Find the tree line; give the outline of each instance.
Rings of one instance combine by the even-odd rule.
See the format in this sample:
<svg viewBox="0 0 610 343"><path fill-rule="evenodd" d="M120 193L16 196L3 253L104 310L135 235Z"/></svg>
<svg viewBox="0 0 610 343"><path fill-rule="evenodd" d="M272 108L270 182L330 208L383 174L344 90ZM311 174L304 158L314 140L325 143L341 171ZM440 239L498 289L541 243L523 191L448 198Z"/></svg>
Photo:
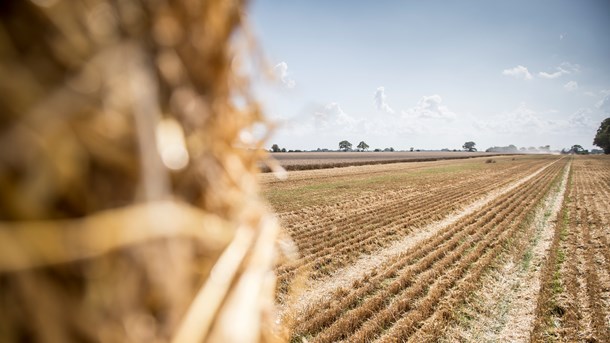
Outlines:
<svg viewBox="0 0 610 343"><path fill-rule="evenodd" d="M602 122L599 127L592 144L602 148L604 154L610 154L610 118L606 118ZM551 153L549 145L525 148L525 147L518 148L513 144L506 146L496 146L488 148L485 152L512 153ZM562 149L561 153L588 154L588 150L584 149L581 145L576 144L568 149ZM353 144L346 140L341 140L338 145L340 151L352 151ZM477 152L475 141L467 141L462 146L463 150L471 152ZM367 151L370 147L366 142L362 141L356 147L357 151ZM273 152L287 152L286 148L280 148L277 144L273 144L270 151ZM375 149L376 152L383 151L395 151L393 147L382 149ZM301 152L301 150L288 150L288 152ZM331 151L327 149L318 149L318 151ZM415 151L411 147L409 151ZM592 152L596 152L594 149Z"/></svg>

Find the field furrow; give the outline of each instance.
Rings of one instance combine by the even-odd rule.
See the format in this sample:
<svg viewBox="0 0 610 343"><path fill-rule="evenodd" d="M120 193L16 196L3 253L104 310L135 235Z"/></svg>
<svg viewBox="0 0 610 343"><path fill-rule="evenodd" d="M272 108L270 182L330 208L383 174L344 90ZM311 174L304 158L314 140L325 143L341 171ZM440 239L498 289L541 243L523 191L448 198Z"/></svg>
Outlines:
<svg viewBox="0 0 610 343"><path fill-rule="evenodd" d="M504 187L545 164L549 160L541 160L534 163L513 161L505 168L480 173L448 182L432 182L429 175L424 174L419 180L415 174L415 180L429 188L426 192L408 192L414 187L406 187L406 191L390 191L370 192L361 197L355 197L354 201L364 206L348 205L343 201L337 204L303 209L280 214L280 219L293 239L303 258L278 267L279 287L279 294L285 294L292 279L298 274L306 274L309 278L314 280L326 277L351 264L363 255L373 254L409 234L462 209L493 190Z"/></svg>
<svg viewBox="0 0 610 343"><path fill-rule="evenodd" d="M413 335L423 321L433 315L438 308L460 300L467 293L468 287L489 264L518 227L521 220L545 194L552 181L564 165L555 162L534 178L502 196L480 210L445 229L426 244L401 256L403 263L391 260L380 269L386 272L380 276L375 273L354 285L356 296L350 304L345 299L334 305L322 304L313 307L321 309L319 316L308 314L305 318L312 322L298 326L294 334L321 342L328 342L343 339L347 341L369 341L377 337L391 341L397 338L405 339ZM395 270L396 266L402 264L403 269Z"/></svg>
<svg viewBox="0 0 610 343"><path fill-rule="evenodd" d="M350 289L357 288L356 292L352 292L345 298L342 293L328 298L344 299L338 302L333 302L333 308L320 308L318 301L312 301L317 304L304 312L303 318L316 318L309 322L314 323L313 327L317 327L316 321L327 322L332 319L333 313L339 313L370 291L378 289L380 285L386 285L380 281L394 277L404 268L426 255L429 264L433 263L442 251L436 248L442 244L448 244L452 248L467 235L471 234L476 228L474 224L479 223L482 217L481 213L493 216L508 206L510 197L499 197L493 199L497 206L493 209L482 207L482 212L478 212L480 216L474 216L475 210L457 220L450 221L445 225L427 232L423 235L418 234L407 238L406 244L400 241L398 247L402 249L388 255L385 261L373 267L369 266L371 273L360 273L362 276L356 278L353 286L344 285ZM454 224L458 225L471 225L471 231L465 230L460 231L444 230L445 226L449 227ZM422 244L410 244L419 240ZM320 292L319 287L311 291ZM409 252L406 256L404 252L406 248ZM428 254L436 249L436 254ZM357 268L364 268L356 264ZM384 272L378 273L378 269Z"/></svg>
<svg viewBox="0 0 610 343"><path fill-rule="evenodd" d="M493 342L524 342L529 341L532 327L535 319L536 305L534 301L540 289L541 266L547 257L553 240L554 228L564 199L570 168L569 162L561 173L561 178L554 183L543 202L532 215L527 216L518 232L513 236L507 249L500 254L494 265L479 281L481 287L470 294L461 306L455 311L447 312L443 315L450 316L454 321L447 327L440 326L439 313L425 323L430 328L429 333L422 336L429 340L439 340L443 342L470 342L474 341Z"/></svg>
<svg viewBox="0 0 610 343"><path fill-rule="evenodd" d="M553 340L569 342L578 341L610 342L610 285L608 237L610 233L608 222L610 218L608 197L610 192L610 158L579 157L574 160L568 195L563 208L563 222L557 227L556 234L557 238L550 258L545 266L546 274L543 280L543 289L539 295L536 325L532 334L535 340Z"/></svg>
<svg viewBox="0 0 610 343"><path fill-rule="evenodd" d="M493 162L482 159L356 167L319 171L291 172L292 180L284 183L272 181L269 175L264 176L265 193L299 252L300 258L283 261L277 268L278 278L277 299L281 309L277 319L289 327L289 339L294 342L528 342L610 342L610 164L610 158L599 156L495 156Z"/></svg>

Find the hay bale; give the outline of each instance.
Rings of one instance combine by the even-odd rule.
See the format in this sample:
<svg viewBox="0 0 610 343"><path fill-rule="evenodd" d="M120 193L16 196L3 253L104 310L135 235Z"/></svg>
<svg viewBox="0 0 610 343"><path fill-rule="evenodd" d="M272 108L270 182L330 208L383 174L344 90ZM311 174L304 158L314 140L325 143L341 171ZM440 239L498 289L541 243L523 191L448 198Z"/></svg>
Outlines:
<svg viewBox="0 0 610 343"><path fill-rule="evenodd" d="M233 40L243 24L244 1L200 0L120 0L32 0L0 3L0 138L0 340L52 342L87 341L118 342L237 342L274 341L280 333L273 326L274 255L278 224L258 196L257 163L264 158L263 142L243 142L243 132L266 122L256 102L249 96L246 79L235 71ZM235 106L235 98L246 105Z"/></svg>

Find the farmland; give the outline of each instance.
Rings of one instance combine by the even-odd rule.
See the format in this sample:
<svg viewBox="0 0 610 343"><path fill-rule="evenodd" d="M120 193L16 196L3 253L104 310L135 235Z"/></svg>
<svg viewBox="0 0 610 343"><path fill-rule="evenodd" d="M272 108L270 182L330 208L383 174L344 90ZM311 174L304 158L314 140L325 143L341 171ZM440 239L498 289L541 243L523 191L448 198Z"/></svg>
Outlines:
<svg viewBox="0 0 610 343"><path fill-rule="evenodd" d="M277 153L273 154L273 158L277 160L281 166L288 170L303 170L318 169L375 164L385 164L403 162L431 161L453 159L462 159L485 156L491 156L498 155L495 153L456 151L454 152L423 152L415 151L413 152L299 152ZM268 172L268 167L262 169Z"/></svg>
<svg viewBox="0 0 610 343"><path fill-rule="evenodd" d="M291 340L312 342L477 341L544 341L552 338L561 341L608 340L610 316L610 273L609 238L610 159L602 157L539 156L508 156L364 166L290 172L288 181L276 181L271 173L260 176L265 197L278 214L283 227L294 243L299 255L278 265L277 301L280 305L280 318L290 329Z"/></svg>

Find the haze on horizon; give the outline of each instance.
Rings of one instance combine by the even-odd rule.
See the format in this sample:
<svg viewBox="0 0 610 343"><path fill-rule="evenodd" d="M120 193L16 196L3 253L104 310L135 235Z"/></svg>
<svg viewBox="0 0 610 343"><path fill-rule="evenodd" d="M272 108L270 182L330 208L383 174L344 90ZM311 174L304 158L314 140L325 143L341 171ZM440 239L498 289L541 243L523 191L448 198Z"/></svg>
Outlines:
<svg viewBox="0 0 610 343"><path fill-rule="evenodd" d="M280 125L269 143L292 149L338 148L338 142L345 139L355 144L363 140L372 148L419 149L459 149L465 141L476 141L478 149L513 144L519 147L551 145L552 149L568 148L576 143L591 150L594 135L602 120L610 115L610 1L489 1L477 0L465 2L433 1L260 1L252 2L248 17L254 33L277 77L275 85L260 79L254 86L267 114Z"/></svg>

